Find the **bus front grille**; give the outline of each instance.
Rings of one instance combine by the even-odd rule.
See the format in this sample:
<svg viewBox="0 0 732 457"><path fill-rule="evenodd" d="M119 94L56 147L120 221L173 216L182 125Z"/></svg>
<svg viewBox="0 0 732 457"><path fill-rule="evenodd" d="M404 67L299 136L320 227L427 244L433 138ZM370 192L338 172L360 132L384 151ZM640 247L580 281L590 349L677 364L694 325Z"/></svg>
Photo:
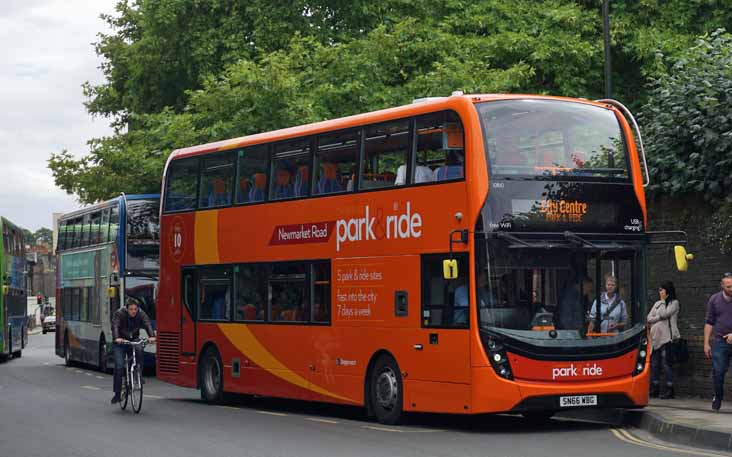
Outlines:
<svg viewBox="0 0 732 457"><path fill-rule="evenodd" d="M157 355L159 362L159 369L161 372L174 374L179 372L179 368L180 340L179 333L175 332L160 332L157 348Z"/></svg>

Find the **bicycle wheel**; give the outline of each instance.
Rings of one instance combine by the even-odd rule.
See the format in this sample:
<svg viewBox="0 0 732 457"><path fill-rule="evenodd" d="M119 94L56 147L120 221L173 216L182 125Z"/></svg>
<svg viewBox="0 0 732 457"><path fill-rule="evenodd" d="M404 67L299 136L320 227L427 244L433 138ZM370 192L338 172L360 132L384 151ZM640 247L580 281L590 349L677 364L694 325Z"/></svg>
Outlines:
<svg viewBox="0 0 732 457"><path fill-rule="evenodd" d="M123 373L123 385L121 391L121 398L119 403L121 410L125 410L127 406L129 395L129 381L128 383L129 377L127 368ZM127 367L127 360L125 360L125 367Z"/></svg>
<svg viewBox="0 0 732 457"><path fill-rule="evenodd" d="M132 405L134 413L139 413L141 409L143 397L142 370L140 366L135 366L132 370L131 395Z"/></svg>

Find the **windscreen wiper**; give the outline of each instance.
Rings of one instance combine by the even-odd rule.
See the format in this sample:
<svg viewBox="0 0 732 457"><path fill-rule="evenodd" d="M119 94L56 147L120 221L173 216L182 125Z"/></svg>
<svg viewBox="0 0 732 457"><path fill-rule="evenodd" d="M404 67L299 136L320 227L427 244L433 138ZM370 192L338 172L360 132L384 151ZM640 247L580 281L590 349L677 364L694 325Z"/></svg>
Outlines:
<svg viewBox="0 0 732 457"><path fill-rule="evenodd" d="M582 244L580 245L588 246L594 249L599 249L597 245L594 244L588 240L580 236L575 233L569 231L565 231L564 236L568 241L572 241Z"/></svg>
<svg viewBox="0 0 732 457"><path fill-rule="evenodd" d="M527 248L544 249L551 249L555 247L561 247L562 245L553 244L553 243L544 241L542 242L529 242L518 237L508 232L493 232L497 238L507 240L520 245Z"/></svg>

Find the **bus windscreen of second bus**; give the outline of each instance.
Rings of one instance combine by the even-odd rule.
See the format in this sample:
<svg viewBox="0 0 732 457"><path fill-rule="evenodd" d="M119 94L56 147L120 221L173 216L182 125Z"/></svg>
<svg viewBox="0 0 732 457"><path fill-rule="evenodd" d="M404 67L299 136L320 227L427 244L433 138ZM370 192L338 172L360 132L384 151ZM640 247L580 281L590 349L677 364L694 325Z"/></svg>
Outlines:
<svg viewBox="0 0 732 457"><path fill-rule="evenodd" d="M151 199L147 200L130 200L127 204L127 235L126 268L127 272L142 271L157 271L159 267L159 199Z"/></svg>

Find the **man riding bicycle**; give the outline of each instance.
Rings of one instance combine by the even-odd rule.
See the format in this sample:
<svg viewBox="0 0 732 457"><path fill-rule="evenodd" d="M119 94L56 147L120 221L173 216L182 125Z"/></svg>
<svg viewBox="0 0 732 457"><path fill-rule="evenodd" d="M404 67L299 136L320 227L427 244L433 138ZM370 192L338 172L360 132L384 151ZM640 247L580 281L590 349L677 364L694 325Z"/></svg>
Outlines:
<svg viewBox="0 0 732 457"><path fill-rule="evenodd" d="M125 354L129 354L133 349L131 346L123 344L126 341L133 341L138 339L141 327L145 329L149 337L149 342L156 342L155 334L150 323L150 319L144 311L140 309L138 301L134 298L128 297L126 301L126 308L123 308L114 313L112 320L112 332L114 341L113 348L114 360L115 364L114 371L114 381L113 386L114 392L114 396L111 401L112 404L120 402L122 379L123 374L125 370L124 364ZM137 360L143 361L142 346L137 346L134 348Z"/></svg>

